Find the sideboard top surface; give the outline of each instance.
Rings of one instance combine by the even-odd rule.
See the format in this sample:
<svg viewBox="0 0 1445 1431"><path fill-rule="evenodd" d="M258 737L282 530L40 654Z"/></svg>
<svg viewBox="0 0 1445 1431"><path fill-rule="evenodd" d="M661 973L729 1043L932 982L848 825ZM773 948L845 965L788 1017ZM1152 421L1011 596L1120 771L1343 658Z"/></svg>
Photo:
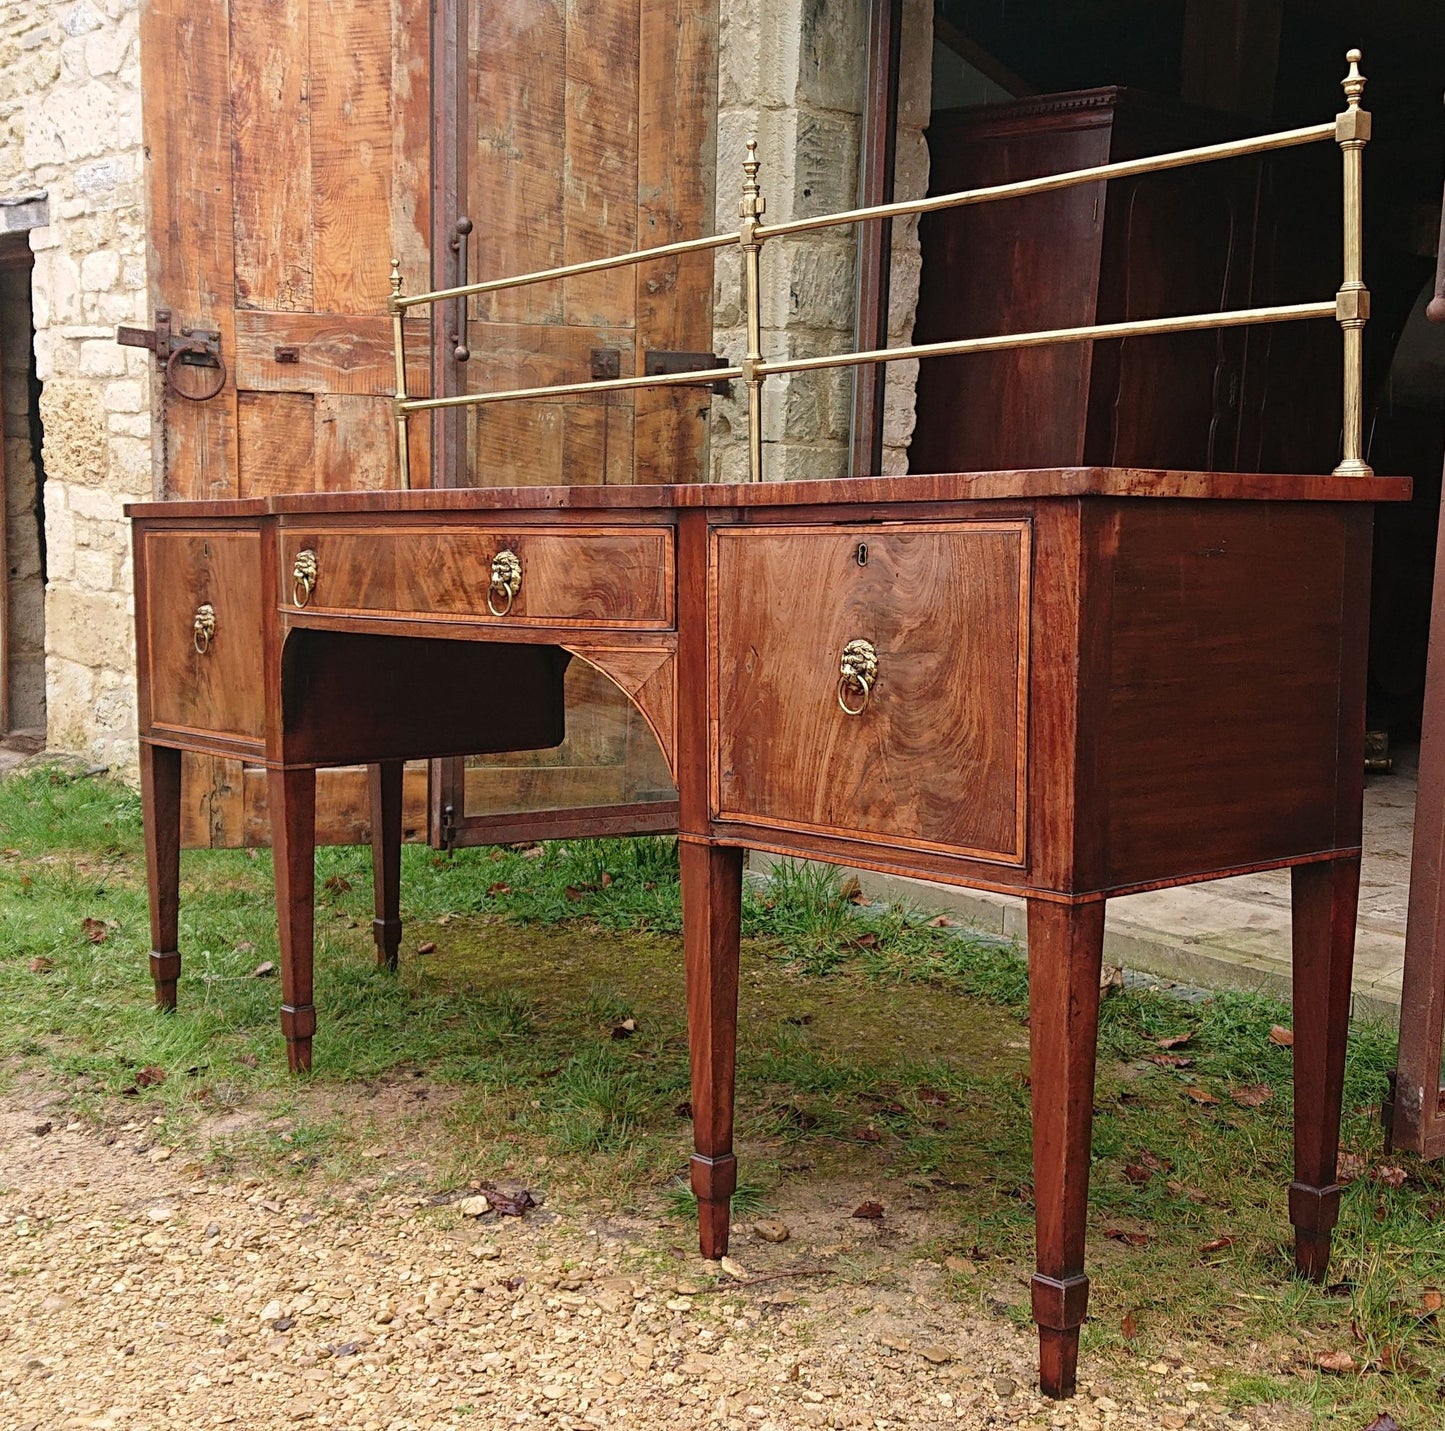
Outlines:
<svg viewBox="0 0 1445 1431"><path fill-rule="evenodd" d="M1408 501L1412 481L1404 476L1360 478L1318 474L1221 473L1110 467L1064 468L746 484L575 486L429 489L291 494L272 497L210 501L152 501L127 504L129 517L179 519L402 512L726 508L1102 497L1334 502Z"/></svg>

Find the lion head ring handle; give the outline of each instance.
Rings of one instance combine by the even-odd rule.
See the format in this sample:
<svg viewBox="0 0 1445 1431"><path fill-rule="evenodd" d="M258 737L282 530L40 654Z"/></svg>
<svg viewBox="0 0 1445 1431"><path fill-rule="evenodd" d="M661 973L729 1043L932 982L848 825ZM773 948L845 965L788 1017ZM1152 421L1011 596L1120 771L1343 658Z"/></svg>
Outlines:
<svg viewBox="0 0 1445 1431"><path fill-rule="evenodd" d="M214 607L209 602L198 606L193 623L193 645L198 655L206 655L214 638L217 623Z"/></svg>
<svg viewBox="0 0 1445 1431"><path fill-rule="evenodd" d="M513 551L504 549L496 554L492 559L487 601L488 609L494 616L505 617L510 613L513 603L522 583L522 567L520 559Z"/></svg>
<svg viewBox="0 0 1445 1431"><path fill-rule="evenodd" d="M317 582L319 571L318 557L315 551L310 549L302 549L297 554L293 568L293 605L298 608L305 608Z"/></svg>
<svg viewBox="0 0 1445 1431"><path fill-rule="evenodd" d="M848 716L860 716L867 707L878 672L877 652L871 642L858 638L848 642L841 653L840 676L837 688L837 699L840 707Z"/></svg>

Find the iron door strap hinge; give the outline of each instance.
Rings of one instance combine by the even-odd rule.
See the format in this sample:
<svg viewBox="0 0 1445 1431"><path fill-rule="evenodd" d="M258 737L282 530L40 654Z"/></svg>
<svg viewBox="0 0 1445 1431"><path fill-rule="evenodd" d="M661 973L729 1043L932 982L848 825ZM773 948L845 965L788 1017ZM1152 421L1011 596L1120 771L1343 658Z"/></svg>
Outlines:
<svg viewBox="0 0 1445 1431"><path fill-rule="evenodd" d="M727 367L727 361L714 353L675 351L647 351L644 356L644 376L659 376L686 373L704 373L711 369ZM708 384L715 394L726 396L731 394L731 383L725 379Z"/></svg>
<svg viewBox="0 0 1445 1431"><path fill-rule="evenodd" d="M225 386L227 371L221 352L221 333L217 330L191 326L172 327L172 310L158 308L153 328L147 329L129 326L117 327L116 340L120 346L142 347L152 350L164 369L168 384L179 396L202 402L217 395ZM183 387L175 380L178 366L213 370L215 377L198 388Z"/></svg>

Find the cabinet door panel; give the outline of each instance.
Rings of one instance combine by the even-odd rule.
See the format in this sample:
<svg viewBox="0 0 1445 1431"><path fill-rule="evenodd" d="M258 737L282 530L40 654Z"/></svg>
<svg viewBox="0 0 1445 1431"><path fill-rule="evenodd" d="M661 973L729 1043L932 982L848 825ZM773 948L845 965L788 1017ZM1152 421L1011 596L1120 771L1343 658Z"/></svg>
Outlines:
<svg viewBox="0 0 1445 1431"><path fill-rule="evenodd" d="M1023 863L1030 527L1023 521L718 531L714 536L713 613L717 636L714 709L720 743L712 797L716 818L861 837L886 833L891 845L957 851L1009 863ZM840 656L847 642L868 640L877 653L877 675L862 713L851 717L839 706Z"/></svg>

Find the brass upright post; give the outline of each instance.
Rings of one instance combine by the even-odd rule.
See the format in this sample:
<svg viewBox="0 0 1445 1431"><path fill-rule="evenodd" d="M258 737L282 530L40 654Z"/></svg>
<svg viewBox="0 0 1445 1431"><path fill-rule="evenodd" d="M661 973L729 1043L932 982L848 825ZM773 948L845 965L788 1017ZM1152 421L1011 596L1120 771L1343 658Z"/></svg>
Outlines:
<svg viewBox="0 0 1445 1431"><path fill-rule="evenodd" d="M408 399L403 324L404 311L399 301L402 295L403 281L401 276L399 259L393 258L390 277L391 291L388 306L393 322L395 377L394 419L396 426L397 451L399 467L400 485L403 490L410 490L408 427L408 414L404 405Z"/></svg>
<svg viewBox="0 0 1445 1431"><path fill-rule="evenodd" d="M1343 154L1343 218L1344 276L1336 301L1336 315L1343 332L1343 399L1342 460L1335 470L1336 475L1368 477L1374 473L1363 457L1363 329L1370 312L1370 296L1362 275L1363 229L1362 186L1363 149L1371 134L1371 115L1359 106L1366 80L1359 72L1360 51L1352 48L1346 56L1350 69L1342 84L1348 107L1336 117L1336 137Z"/></svg>
<svg viewBox="0 0 1445 1431"><path fill-rule="evenodd" d="M747 158L743 166L745 175L740 210L741 222L739 239L742 254L747 328L747 353L740 365L748 390L749 472L751 482L762 481L762 391L764 376L758 369L761 359L760 255L762 243L757 231L766 208L757 180L760 167L755 139L747 144Z"/></svg>

